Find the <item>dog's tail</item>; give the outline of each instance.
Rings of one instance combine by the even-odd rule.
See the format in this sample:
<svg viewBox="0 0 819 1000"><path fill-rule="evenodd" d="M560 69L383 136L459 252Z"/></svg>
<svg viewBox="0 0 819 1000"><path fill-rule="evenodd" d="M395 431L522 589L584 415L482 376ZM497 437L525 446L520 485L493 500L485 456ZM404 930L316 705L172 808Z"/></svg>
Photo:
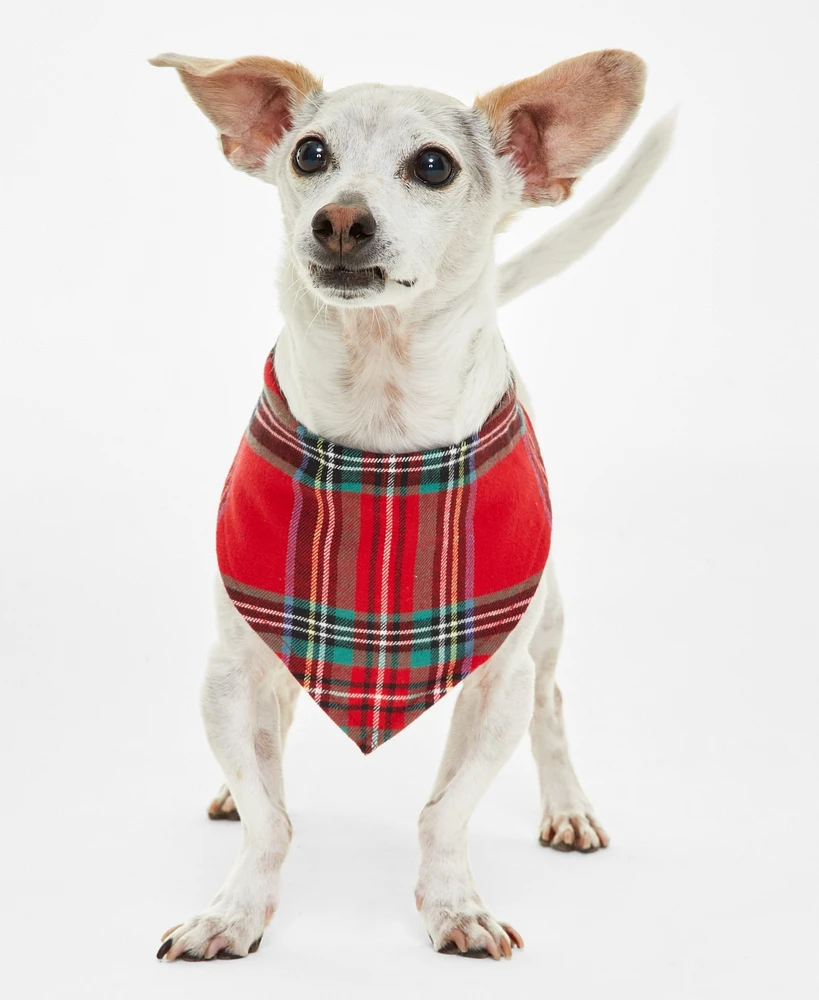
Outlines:
<svg viewBox="0 0 819 1000"><path fill-rule="evenodd" d="M627 161L610 182L579 211L499 267L499 304L508 302L534 287L561 273L586 254L621 217L644 189L666 157L671 144L676 116L674 109L653 126Z"/></svg>

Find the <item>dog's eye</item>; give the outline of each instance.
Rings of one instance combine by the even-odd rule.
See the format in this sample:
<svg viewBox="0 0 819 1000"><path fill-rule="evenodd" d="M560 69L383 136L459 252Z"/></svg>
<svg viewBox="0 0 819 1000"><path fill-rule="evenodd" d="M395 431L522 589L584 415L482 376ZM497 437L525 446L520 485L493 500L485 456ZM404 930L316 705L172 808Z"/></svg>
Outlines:
<svg viewBox="0 0 819 1000"><path fill-rule="evenodd" d="M446 183L454 176L455 168L450 158L441 149L423 149L418 155L415 162L414 170L416 178L428 185L435 186L440 186Z"/></svg>
<svg viewBox="0 0 819 1000"><path fill-rule="evenodd" d="M301 142L295 151L293 161L297 171L303 174L315 173L325 169L328 163L328 153L322 140L315 138L310 138Z"/></svg>

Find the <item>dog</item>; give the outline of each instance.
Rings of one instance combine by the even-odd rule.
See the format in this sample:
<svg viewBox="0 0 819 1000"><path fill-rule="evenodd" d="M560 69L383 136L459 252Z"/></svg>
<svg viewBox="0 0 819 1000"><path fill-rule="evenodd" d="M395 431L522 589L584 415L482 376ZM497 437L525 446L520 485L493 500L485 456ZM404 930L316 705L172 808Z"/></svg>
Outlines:
<svg viewBox="0 0 819 1000"><path fill-rule="evenodd" d="M479 97L471 108L437 92L407 87L359 84L329 94L304 66L257 55L228 61L163 54L150 63L176 69L193 100L216 127L222 152L232 166L279 187L287 240L281 278L281 306L286 322L269 363L259 418L282 448L327 446L335 456L370 455L373 461L448 454L461 442L477 441L502 409L517 430L514 442L527 483L540 483L524 387L507 356L497 322L497 306L565 268L593 245L642 190L665 155L672 126L669 118L656 125L611 183L579 213L499 269L493 259L493 237L517 213L528 206L560 204L569 197L577 179L612 150L632 123L644 96L645 65L629 51L607 50L583 55ZM536 582L500 638L484 647L483 665L463 673L443 761L419 822L421 861L414 899L435 951L505 959L524 943L514 927L492 916L476 888L467 857L466 825L479 800L529 727L541 787L540 843L556 850L590 852L609 846L609 838L582 789L569 758L555 673L563 626L562 604L548 542L548 496L539 486L541 500L526 501L537 516L536 560L520 571ZM222 561L217 601L219 636L208 661L201 701L207 736L227 782L210 806L210 817L241 819L244 837L238 860L208 908L164 934L157 958L197 961L243 957L255 952L278 905L280 874L292 836L283 796L282 752L299 690L310 685L287 661L292 647L274 645L247 607L272 620L273 610L253 588L229 593ZM360 727L363 750L373 749L384 729ZM229 476L223 507L235 493Z"/></svg>

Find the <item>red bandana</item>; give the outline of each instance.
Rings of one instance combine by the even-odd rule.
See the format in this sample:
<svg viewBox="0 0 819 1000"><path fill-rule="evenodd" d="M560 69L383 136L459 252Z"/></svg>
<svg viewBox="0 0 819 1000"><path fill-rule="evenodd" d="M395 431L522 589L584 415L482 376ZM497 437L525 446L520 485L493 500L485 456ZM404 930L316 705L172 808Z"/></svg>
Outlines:
<svg viewBox="0 0 819 1000"><path fill-rule="evenodd" d="M415 454L386 455L345 448L312 434L292 416L276 381L272 352L265 365L265 386L225 483L216 527L218 563L227 592L239 612L336 724L367 754L402 729L495 653L520 619L535 592L550 550L551 516L546 475L531 425L511 386L478 432L458 444Z"/></svg>

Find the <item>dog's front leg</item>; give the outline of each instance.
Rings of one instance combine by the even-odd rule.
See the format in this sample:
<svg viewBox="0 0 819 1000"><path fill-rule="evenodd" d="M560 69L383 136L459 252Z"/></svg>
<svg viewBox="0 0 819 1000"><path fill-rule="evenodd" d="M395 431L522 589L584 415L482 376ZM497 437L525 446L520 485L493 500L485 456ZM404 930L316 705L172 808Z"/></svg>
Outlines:
<svg viewBox="0 0 819 1000"><path fill-rule="evenodd" d="M166 934L158 958L195 960L241 957L257 949L265 928L278 904L280 872L291 838L291 825L284 806L279 709L274 689L265 681L271 655L243 622L238 622L225 631L209 660L202 695L202 708L209 742L225 774L242 823L243 841L239 857L219 892L205 910Z"/></svg>
<svg viewBox="0 0 819 1000"><path fill-rule="evenodd" d="M550 561L546 569L547 595L544 610L531 641L530 648L536 664L535 703L530 730L532 751L537 765L541 792L542 812L540 826L540 842L557 850L589 853L608 846L609 838L581 787L570 759L563 719L561 692L554 679L563 631L563 608L554 568Z"/></svg>
<svg viewBox="0 0 819 1000"><path fill-rule="evenodd" d="M287 734L293 719L297 699L303 689L284 665L276 658L271 655L268 659L272 662L266 689L259 696L259 703L263 705L267 702L271 704L271 710L278 712L278 725L281 749L284 750ZM238 821L240 817L232 795L227 784L223 784L208 807L208 815L211 820L227 820Z"/></svg>
<svg viewBox="0 0 819 1000"><path fill-rule="evenodd" d="M494 657L464 681L455 709L444 758L432 793L420 816L421 865L416 891L416 903L436 951L511 957L512 946L522 947L522 941L514 929L493 919L476 888L469 865L466 838L468 819L491 781L505 763L524 734L533 709L534 662L528 648L530 630L526 621L528 614Z"/></svg>

